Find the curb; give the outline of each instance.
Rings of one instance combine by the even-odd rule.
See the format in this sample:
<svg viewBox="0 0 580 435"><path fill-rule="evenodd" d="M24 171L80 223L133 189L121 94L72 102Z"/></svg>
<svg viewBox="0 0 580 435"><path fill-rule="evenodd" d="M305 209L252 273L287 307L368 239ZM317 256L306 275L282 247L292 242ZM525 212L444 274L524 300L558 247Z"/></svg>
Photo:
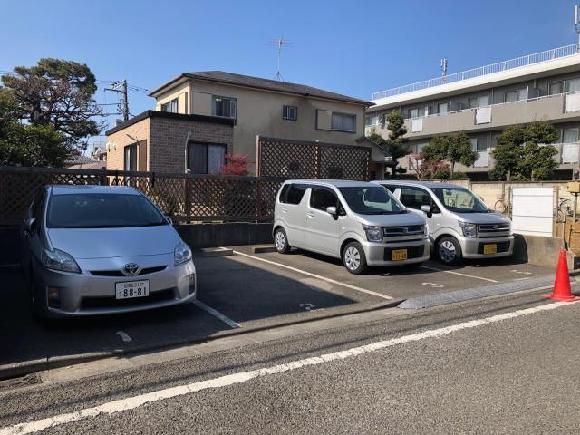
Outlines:
<svg viewBox="0 0 580 435"><path fill-rule="evenodd" d="M259 246L254 246L250 249L254 254L267 253L271 253L276 252L276 250L275 246L271 245L257 245Z"/></svg>
<svg viewBox="0 0 580 435"><path fill-rule="evenodd" d="M431 294L407 299L399 305L399 308L408 309L415 309L430 308L436 306L445 305L493 296L505 295L519 292L546 289L553 285L553 276L545 276L537 278L518 282L510 282L508 286L505 283L468 288L446 293Z"/></svg>
<svg viewBox="0 0 580 435"><path fill-rule="evenodd" d="M210 248L202 248L198 250L194 251L194 255L205 257L214 257L233 256L234 254L232 249L219 247L212 247Z"/></svg>
<svg viewBox="0 0 580 435"><path fill-rule="evenodd" d="M23 376L42 371L64 367L76 364L85 363L107 358L132 355L140 353L174 349L184 345L212 342L226 337L242 335L294 325L298 325L315 321L371 312L398 306L403 300L399 299L354 310L337 313L321 314L313 318L281 322L274 325L268 325L245 329L234 329L212 336L189 340L179 340L165 344L139 346L126 350L118 350L47 357L35 360L0 365L0 381Z"/></svg>

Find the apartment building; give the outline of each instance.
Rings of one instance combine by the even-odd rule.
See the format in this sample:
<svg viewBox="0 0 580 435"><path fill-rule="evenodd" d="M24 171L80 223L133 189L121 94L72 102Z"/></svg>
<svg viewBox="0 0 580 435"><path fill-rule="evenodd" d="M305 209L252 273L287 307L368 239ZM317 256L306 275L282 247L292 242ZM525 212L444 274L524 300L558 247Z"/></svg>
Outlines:
<svg viewBox="0 0 580 435"><path fill-rule="evenodd" d="M230 152L247 155L250 173L255 173L256 155L256 139L257 135L297 141L315 141L350 145L369 146L361 141L364 137L364 113L370 102L300 84L272 80L218 71L183 73L149 94L156 99L156 110L189 115L197 115L232 120L234 124L233 145ZM189 151L190 160L188 169L195 173L210 173L223 161L226 147L218 143L197 143ZM373 160L380 164L384 164L384 154L376 147L373 151Z"/></svg>
<svg viewBox="0 0 580 435"><path fill-rule="evenodd" d="M578 165L580 144L580 54L576 44L543 52L530 54L522 57L387 90L373 93L374 106L368 108L365 120L365 130L367 135L373 130L387 138L388 132L380 122L381 116L395 109L402 111L408 133L410 153L418 152L435 136L464 131L470 136L473 149L479 151L479 158L473 167L457 169L466 172L472 179L486 179L488 170L495 165L489 151L496 146L499 134L509 126L543 120L551 122L559 131L561 140L556 144L558 168L555 177L568 178ZM401 160L403 167L408 167L408 158Z"/></svg>

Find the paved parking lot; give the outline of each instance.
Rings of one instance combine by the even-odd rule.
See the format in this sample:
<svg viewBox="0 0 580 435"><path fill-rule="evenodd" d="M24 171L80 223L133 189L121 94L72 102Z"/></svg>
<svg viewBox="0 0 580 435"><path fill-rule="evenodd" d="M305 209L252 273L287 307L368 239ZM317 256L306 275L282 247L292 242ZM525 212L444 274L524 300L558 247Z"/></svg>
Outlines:
<svg viewBox="0 0 580 435"><path fill-rule="evenodd" d="M217 335L269 327L283 323L306 321L318 317L363 310L386 305L411 297L481 286L520 281L554 274L551 269L516 263L506 260L492 260L472 262L458 268L445 268L433 262L417 267L372 269L368 275L355 276L348 273L338 260L299 251L286 256L275 253L254 254L250 247L231 247L236 255L212 257L196 256L195 261L199 276L199 305L190 305L132 314L84 319L71 319L44 324L34 321L29 311L21 274L17 268L0 268L1 290L3 301L0 307L0 339L3 351L0 355L0 365L33 360L40 361L66 359L72 355L105 353L137 350L205 339Z"/></svg>

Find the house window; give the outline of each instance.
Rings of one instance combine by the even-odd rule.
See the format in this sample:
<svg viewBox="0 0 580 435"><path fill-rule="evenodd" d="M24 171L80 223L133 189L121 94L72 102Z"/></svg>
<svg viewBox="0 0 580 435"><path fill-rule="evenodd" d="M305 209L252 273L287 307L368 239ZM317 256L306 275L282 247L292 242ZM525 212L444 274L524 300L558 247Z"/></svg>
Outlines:
<svg viewBox="0 0 580 435"><path fill-rule="evenodd" d="M444 115L448 113L449 109L449 103L447 102L442 102L444 103L439 103L439 114Z"/></svg>
<svg viewBox="0 0 580 435"><path fill-rule="evenodd" d="M297 120L297 108L296 106L284 105L283 108L283 113L282 117L284 120L295 121Z"/></svg>
<svg viewBox="0 0 580 435"><path fill-rule="evenodd" d="M161 111L166 112L178 113L179 109L178 98L176 98L168 102L161 104Z"/></svg>
<svg viewBox="0 0 580 435"><path fill-rule="evenodd" d="M509 91L505 93L505 102L515 102L525 100L527 99L527 91L524 87L523 89Z"/></svg>
<svg viewBox="0 0 580 435"><path fill-rule="evenodd" d="M554 81L549 84L549 93L550 95L559 94L563 93L564 88L564 84L563 81Z"/></svg>
<svg viewBox="0 0 580 435"><path fill-rule="evenodd" d="M349 132L356 132L356 115L336 112L332 112L331 126L332 130L335 130Z"/></svg>
<svg viewBox="0 0 580 435"><path fill-rule="evenodd" d="M133 144L124 147L124 170L129 171L137 171L137 144Z"/></svg>
<svg viewBox="0 0 580 435"><path fill-rule="evenodd" d="M371 126L378 125L379 123L379 115L377 114L373 115L369 115L365 116L365 126Z"/></svg>
<svg viewBox="0 0 580 435"><path fill-rule="evenodd" d="M217 144L197 142L188 142L188 150L187 167L192 174L217 174L221 172L225 162L226 146L225 144Z"/></svg>
<svg viewBox="0 0 580 435"><path fill-rule="evenodd" d="M419 110L418 108L414 108L409 111L410 117L411 119L420 117L419 116Z"/></svg>
<svg viewBox="0 0 580 435"><path fill-rule="evenodd" d="M237 117L237 100L234 98L223 97L214 95L212 98L212 112L214 116L236 119Z"/></svg>

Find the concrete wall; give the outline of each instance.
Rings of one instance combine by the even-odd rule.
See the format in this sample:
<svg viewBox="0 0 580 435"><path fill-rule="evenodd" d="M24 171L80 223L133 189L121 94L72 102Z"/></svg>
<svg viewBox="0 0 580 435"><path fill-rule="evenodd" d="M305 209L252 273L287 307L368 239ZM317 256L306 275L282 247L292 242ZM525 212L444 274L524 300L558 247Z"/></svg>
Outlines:
<svg viewBox="0 0 580 435"><path fill-rule="evenodd" d="M305 140L356 145L356 140L364 136L364 108L357 104L328 101L311 97L305 97L262 90L255 90L243 87L203 81L192 81L188 84L191 113L212 116L212 95L237 99L237 120L234 129L233 153L248 155L249 168L253 174L255 170L256 154L256 135L294 140ZM317 110L324 111L356 114L356 132L346 132L317 129ZM282 113L284 105L297 106L297 121L283 120ZM186 84L182 84L170 92L165 93L158 102L167 101L184 92Z"/></svg>

